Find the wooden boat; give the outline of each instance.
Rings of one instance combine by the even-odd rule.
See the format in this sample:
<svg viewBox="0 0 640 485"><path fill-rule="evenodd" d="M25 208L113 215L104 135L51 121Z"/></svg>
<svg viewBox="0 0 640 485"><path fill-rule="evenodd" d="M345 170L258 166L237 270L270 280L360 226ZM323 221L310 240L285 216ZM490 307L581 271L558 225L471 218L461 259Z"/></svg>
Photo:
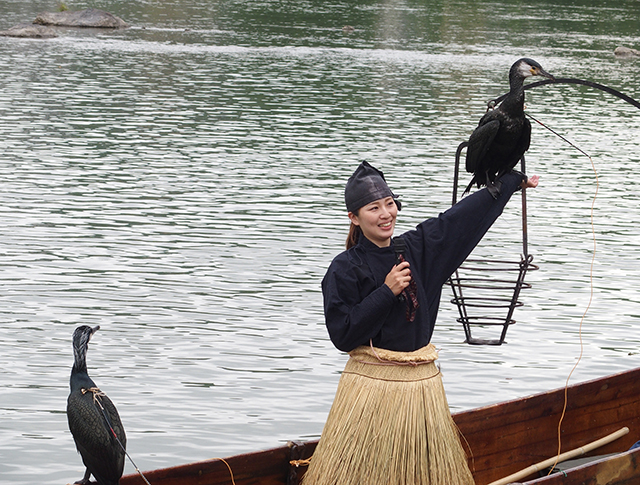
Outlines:
<svg viewBox="0 0 640 485"><path fill-rule="evenodd" d="M454 418L469 448L469 462L477 485L488 485L556 455L558 451L558 429L566 398L567 405L561 427L561 452L580 448L624 427L630 429L629 433L585 455L601 455L600 459L545 476L533 471L513 481L525 485L626 485L640 483L640 449L629 451L630 447L640 439L640 368L547 392L454 414ZM270 450L199 462L174 467L143 472L152 485L227 485L232 483L231 472L236 485L293 485L298 483L307 468L299 461L311 457L317 441L302 443L294 443ZM137 473L125 476L120 481L121 485L144 485L144 480Z"/></svg>

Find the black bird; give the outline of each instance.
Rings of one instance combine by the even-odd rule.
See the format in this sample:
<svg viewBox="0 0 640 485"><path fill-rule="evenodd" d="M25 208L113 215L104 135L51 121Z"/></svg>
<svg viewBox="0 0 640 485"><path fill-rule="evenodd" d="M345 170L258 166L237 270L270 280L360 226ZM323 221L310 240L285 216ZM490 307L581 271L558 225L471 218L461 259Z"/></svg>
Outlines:
<svg viewBox="0 0 640 485"><path fill-rule="evenodd" d="M551 79L555 79L552 75L546 72L536 61L524 57L515 62L510 69L509 75L510 91L498 107L487 112L481 119L477 127L470 137L467 145L466 162L466 169L469 173L473 173L473 178L465 190L465 193L469 191L474 183L479 187L485 184L495 199L501 190L497 178L514 168L530 145L531 125L524 113L524 81L527 77L536 76L542 76Z"/></svg>
<svg viewBox="0 0 640 485"><path fill-rule="evenodd" d="M92 474L100 485L117 485L123 473L126 442L125 432L118 413L112 401L99 389L87 373L86 356L89 340L100 327L91 327L84 325L75 329L73 336L74 362L70 379L70 392L67 404L67 413L69 428L86 469L83 479L74 483L88 485Z"/></svg>

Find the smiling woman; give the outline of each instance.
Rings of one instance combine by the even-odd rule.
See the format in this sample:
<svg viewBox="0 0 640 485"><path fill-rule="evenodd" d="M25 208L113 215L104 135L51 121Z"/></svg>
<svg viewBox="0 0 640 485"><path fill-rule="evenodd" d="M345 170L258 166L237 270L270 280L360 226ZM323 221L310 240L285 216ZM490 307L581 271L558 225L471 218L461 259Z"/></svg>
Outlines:
<svg viewBox="0 0 640 485"><path fill-rule="evenodd" d="M519 172L510 172L500 179L504 189L494 198L486 188L466 198L438 217L427 220L394 241L392 237L399 205L382 172L363 161L348 180L345 190L345 200L351 225L347 249L334 259L322 283L326 323L331 339L338 349L349 352L351 357L341 377L336 397L304 483L309 484L356 484L368 482L395 484L445 483L472 484L473 480L455 426L452 421L439 370L436 366L437 352L430 342L438 309L442 285L469 254L498 217L516 189L537 186L538 177L527 178Z"/></svg>
<svg viewBox="0 0 640 485"><path fill-rule="evenodd" d="M379 199L366 205L355 212L349 212L348 216L354 226L358 227L366 238L375 244L380 247L385 247L390 245L391 237L394 231L398 209L394 198L390 196L383 199Z"/></svg>
<svg viewBox="0 0 640 485"><path fill-rule="evenodd" d="M401 207L396 195L392 193L387 184L382 173L364 160L350 178L345 189L345 201L351 223L350 230L346 245L348 249L356 244L360 234L364 233L365 237L381 248L388 246L395 227L396 216Z"/></svg>

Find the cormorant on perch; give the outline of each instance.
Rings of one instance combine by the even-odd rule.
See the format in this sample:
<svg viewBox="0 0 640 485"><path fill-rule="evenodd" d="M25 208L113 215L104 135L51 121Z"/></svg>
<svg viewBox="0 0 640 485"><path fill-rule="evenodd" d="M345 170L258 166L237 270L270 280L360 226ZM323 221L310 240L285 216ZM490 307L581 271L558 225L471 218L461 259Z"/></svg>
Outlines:
<svg viewBox="0 0 640 485"><path fill-rule="evenodd" d="M531 125L524 115L524 82L525 78L538 75L551 79L555 78L547 72L535 61L527 58L521 58L512 65L509 74L510 91L498 107L487 112L481 119L476 129L471 135L467 144L466 163L466 169L469 173L473 173L473 178L465 190L465 193L469 191L475 182L478 188L485 184L495 199L500 192L499 182L495 183L495 179L514 168L530 145Z"/></svg>
<svg viewBox="0 0 640 485"><path fill-rule="evenodd" d="M125 432L117 411L111 400L99 390L87 373L86 356L89 340L100 327L91 327L84 325L75 329L73 336L74 362L70 379L70 392L67 404L67 415L70 430L86 469L83 479L74 483L86 485L90 482L89 478L93 474L99 485L117 485L123 473L126 442Z"/></svg>

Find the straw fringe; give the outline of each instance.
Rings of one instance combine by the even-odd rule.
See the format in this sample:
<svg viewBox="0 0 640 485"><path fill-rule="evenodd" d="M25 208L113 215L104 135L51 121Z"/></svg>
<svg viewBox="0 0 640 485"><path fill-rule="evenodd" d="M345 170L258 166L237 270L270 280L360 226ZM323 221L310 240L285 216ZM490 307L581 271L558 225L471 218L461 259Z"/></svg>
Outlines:
<svg viewBox="0 0 640 485"><path fill-rule="evenodd" d="M438 355L433 345L415 352L404 353L361 347L353 351L340 380L335 400L309 468L303 480L303 485L472 485L474 481L467 465L467 460L449 410L440 374L434 362ZM396 365L379 365L390 362Z"/></svg>

